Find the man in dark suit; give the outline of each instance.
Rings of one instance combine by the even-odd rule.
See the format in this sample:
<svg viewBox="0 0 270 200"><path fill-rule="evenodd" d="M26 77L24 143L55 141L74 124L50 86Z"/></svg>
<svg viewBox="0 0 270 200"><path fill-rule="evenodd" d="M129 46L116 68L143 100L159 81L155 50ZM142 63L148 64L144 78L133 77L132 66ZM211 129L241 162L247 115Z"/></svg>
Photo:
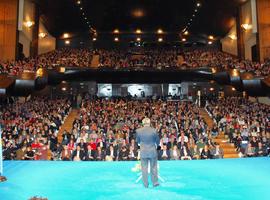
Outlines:
<svg viewBox="0 0 270 200"><path fill-rule="evenodd" d="M157 134L155 129L150 126L151 122L149 118L145 118L142 122L144 127L140 128L136 130L137 136L136 138L138 143L140 146L141 168L142 166L142 176L144 185L147 189L148 185L148 164L150 161L150 170L152 183L154 187L155 187L159 185L158 181L157 162L157 147L159 144L159 139L158 134Z"/></svg>
<svg viewBox="0 0 270 200"><path fill-rule="evenodd" d="M159 151L159 160L170 160L170 150L168 150L166 145L163 145L162 149Z"/></svg>
<svg viewBox="0 0 270 200"><path fill-rule="evenodd" d="M88 145L87 147L87 151L85 153L85 160L88 161L94 161L95 159L95 152L92 148L91 145Z"/></svg>
<svg viewBox="0 0 270 200"><path fill-rule="evenodd" d="M78 145L76 148L76 150L74 150L72 156L72 160L77 161L81 161L85 159L85 154L83 150L80 149L82 148Z"/></svg>

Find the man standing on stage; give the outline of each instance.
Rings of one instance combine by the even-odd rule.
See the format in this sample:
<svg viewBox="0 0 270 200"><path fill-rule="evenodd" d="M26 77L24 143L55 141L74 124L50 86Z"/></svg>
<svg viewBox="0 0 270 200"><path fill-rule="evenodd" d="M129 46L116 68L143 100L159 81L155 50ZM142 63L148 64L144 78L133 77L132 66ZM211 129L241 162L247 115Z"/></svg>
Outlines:
<svg viewBox="0 0 270 200"><path fill-rule="evenodd" d="M149 118L144 118L142 122L143 123L143 127L136 130L137 136L137 141L140 146L141 168L142 166L142 176L144 185L147 189L148 185L148 165L150 161L150 170L152 183L154 187L158 186L159 185L158 181L157 162L157 147L159 144L159 137L155 129L150 126L151 122Z"/></svg>

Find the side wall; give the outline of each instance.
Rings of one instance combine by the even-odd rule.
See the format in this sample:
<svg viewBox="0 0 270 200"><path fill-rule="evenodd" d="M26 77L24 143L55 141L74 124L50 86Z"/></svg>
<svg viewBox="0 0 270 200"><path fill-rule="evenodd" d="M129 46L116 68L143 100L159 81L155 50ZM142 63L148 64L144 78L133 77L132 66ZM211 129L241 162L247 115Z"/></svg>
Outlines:
<svg viewBox="0 0 270 200"><path fill-rule="evenodd" d="M0 3L0 60L5 60L3 61L10 60L14 60L16 57L17 36L17 19L18 1L16 0L1 0Z"/></svg>

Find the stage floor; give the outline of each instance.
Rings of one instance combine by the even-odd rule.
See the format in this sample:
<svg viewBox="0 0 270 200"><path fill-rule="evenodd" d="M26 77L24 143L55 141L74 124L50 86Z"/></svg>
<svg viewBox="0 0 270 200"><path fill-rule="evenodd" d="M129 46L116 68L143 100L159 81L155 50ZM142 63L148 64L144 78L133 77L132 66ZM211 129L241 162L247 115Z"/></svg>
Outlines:
<svg viewBox="0 0 270 200"><path fill-rule="evenodd" d="M0 184L0 200L26 200L30 197L37 196L47 197L50 200L86 200L103 199L140 200L144 199L151 200L165 199L186 200L208 199L219 200L223 199L228 200L245 199L268 200L270 187L270 158L251 158L249 159L234 159L212 160L186 161L165 161L159 162L160 168L160 175L165 181L160 187L145 189L141 182L136 185L137 173L131 171L137 162L75 162L9 161L4 162L5 175L9 181Z"/></svg>

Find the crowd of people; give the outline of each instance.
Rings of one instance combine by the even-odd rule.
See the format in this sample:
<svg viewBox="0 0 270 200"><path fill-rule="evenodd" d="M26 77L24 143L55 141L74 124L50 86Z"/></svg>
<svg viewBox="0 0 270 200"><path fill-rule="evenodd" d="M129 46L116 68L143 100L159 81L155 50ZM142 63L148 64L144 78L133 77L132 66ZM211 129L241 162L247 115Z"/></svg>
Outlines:
<svg viewBox="0 0 270 200"><path fill-rule="evenodd" d="M59 140L58 130L62 123L70 108L70 103L67 99L53 100L36 98L27 102L23 103L16 102L7 106L1 107L3 138L3 155L5 160L15 159L20 160L98 160L114 161L137 160L140 158L140 149L136 141L136 129L142 126L141 122L145 116L149 116L160 137L160 145L158 148L160 160L199 159L222 158L222 150L219 150L219 145L212 142L211 132L207 127L201 115L198 107L191 102L186 102L167 100L135 100L127 101L124 99L83 99L78 117L73 124L73 128L71 132L66 131L61 135Z"/></svg>
<svg viewBox="0 0 270 200"><path fill-rule="evenodd" d="M218 143L214 142L213 137L223 131L229 138L230 142L234 143L237 150L247 157L256 156L269 156L270 142L270 107L263 104L253 103L241 97L236 97L220 99L213 99L208 101L206 107L215 124L210 130L202 116L199 108L194 102L165 99L139 99L113 98L109 99L85 96L80 103L80 108L78 112L78 117L74 120L72 130L65 130L60 136L57 132L71 108L71 102L67 99L54 99L35 97L25 102L16 101L0 107L0 112L2 128L3 154L5 160L37 160L112 161L140 160L140 148L136 141L136 129L142 127L142 120L146 117L150 118L152 127L156 129L160 139L160 144L158 148L158 159L163 160L180 160L203 159L223 158L224 152Z"/></svg>
<svg viewBox="0 0 270 200"><path fill-rule="evenodd" d="M99 67L107 67L116 69L123 68L133 69L143 67L141 68L157 69L176 68L180 66L178 62L178 55L176 50L164 50L160 49L162 50L149 50L137 53L127 51L109 50L100 50L98 51L99 59Z"/></svg>
<svg viewBox="0 0 270 200"><path fill-rule="evenodd" d="M65 48L53 51L52 51L48 53L42 54L35 58L25 58L21 60L15 61L0 62L0 74L18 75L20 73L24 71L35 71L40 68L43 68L48 69L53 68L57 66L80 67L86 67L91 66L93 52L92 50L84 49L78 49Z"/></svg>
<svg viewBox="0 0 270 200"><path fill-rule="evenodd" d="M4 73L12 75L17 75L23 71L35 71L39 68L52 68L56 66L69 66L86 67L91 66L91 62L94 54L99 55L99 69L109 68L112 69L134 69L139 70L152 69L156 70L165 69L178 69L187 68L210 67L217 67L221 69L237 69L243 72L251 72L258 76L268 76L270 72L270 59L265 61L264 63L254 62L247 60L241 60L229 54L216 50L207 50L209 49L201 50L190 50L188 51L176 49L149 49L141 51L121 50L97 50L93 51L88 49L78 49L64 48L43 54L35 58L26 58L22 60L5 62L0 62L0 74Z"/></svg>
<svg viewBox="0 0 270 200"><path fill-rule="evenodd" d="M241 152L243 156L249 157L254 156L264 156L269 155L270 151L270 106L265 104L261 104L256 102L252 102L244 98L238 97L229 97L221 99L213 99L209 101L206 107L209 112L220 130L218 131L222 131L228 136L230 141L235 144L236 148Z"/></svg>
<svg viewBox="0 0 270 200"><path fill-rule="evenodd" d="M28 101L17 99L6 104L0 105L0 121L2 134L3 156L3 160L10 160L14 159L19 160L26 160L43 159L47 160L49 156L49 149L54 151L57 145L57 135L60 127L71 109L71 102L67 99L50 99L46 97L34 97Z"/></svg>
<svg viewBox="0 0 270 200"><path fill-rule="evenodd" d="M270 73L270 60L266 60L264 63L254 62L247 60L241 60L236 57L218 50L191 50L193 51L189 51L183 52L184 61L183 65L189 67L189 68L208 67L217 67L221 69L237 69L241 71L242 72L251 72L255 74L257 76L268 76Z"/></svg>

